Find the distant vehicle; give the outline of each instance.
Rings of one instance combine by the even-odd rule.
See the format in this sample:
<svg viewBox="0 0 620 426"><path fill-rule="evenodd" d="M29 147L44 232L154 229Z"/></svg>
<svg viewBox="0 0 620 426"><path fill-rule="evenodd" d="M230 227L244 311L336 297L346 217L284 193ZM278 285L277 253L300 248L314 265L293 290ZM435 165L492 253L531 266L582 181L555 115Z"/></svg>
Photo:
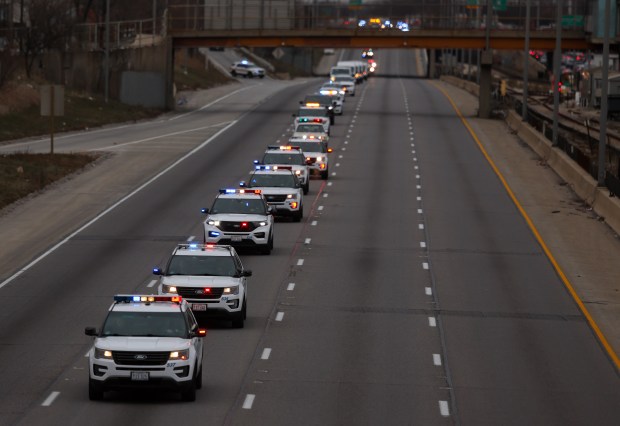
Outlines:
<svg viewBox="0 0 620 426"><path fill-rule="evenodd" d="M325 48L323 53L325 54L323 55L334 55L335 53L335 49L331 48Z"/></svg>
<svg viewBox="0 0 620 426"><path fill-rule="evenodd" d="M238 75L251 78L254 77L264 78L265 74L265 70L251 62L246 60L241 60L243 61L236 62L231 65L230 73L233 77Z"/></svg>

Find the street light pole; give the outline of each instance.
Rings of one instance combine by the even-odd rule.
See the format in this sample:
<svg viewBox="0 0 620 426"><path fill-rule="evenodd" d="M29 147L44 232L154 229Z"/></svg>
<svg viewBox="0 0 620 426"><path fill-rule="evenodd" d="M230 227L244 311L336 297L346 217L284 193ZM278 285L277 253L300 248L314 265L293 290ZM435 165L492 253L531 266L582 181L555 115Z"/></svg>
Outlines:
<svg viewBox="0 0 620 426"><path fill-rule="evenodd" d="M529 59L530 29L530 12L531 0L526 0L526 11L525 34L525 41L524 54L523 89L522 112L522 120L527 122L527 108L528 86L528 71Z"/></svg>
<svg viewBox="0 0 620 426"><path fill-rule="evenodd" d="M553 123L552 146L558 146L558 127L559 105L559 90L560 74L561 52L561 30L562 22L561 24L562 0L556 0L556 35L553 65L554 71L554 79L553 90L554 100Z"/></svg>
<svg viewBox="0 0 620 426"><path fill-rule="evenodd" d="M106 10L105 33L105 49L104 72L104 77L105 85L104 92L105 103L108 103L109 95L109 61L110 39L110 0L106 0Z"/></svg>
<svg viewBox="0 0 620 426"><path fill-rule="evenodd" d="M605 162L606 150L607 128L608 102L608 89L609 51L610 16L610 0L605 0L604 28L603 61L602 67L601 86L601 108L598 151L598 186L604 186L605 182Z"/></svg>

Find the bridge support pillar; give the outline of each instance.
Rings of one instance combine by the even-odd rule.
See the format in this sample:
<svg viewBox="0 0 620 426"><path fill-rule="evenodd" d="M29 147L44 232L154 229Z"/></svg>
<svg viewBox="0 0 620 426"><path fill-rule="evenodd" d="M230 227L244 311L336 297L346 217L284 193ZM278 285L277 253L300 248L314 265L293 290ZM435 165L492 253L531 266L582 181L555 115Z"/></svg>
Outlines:
<svg viewBox="0 0 620 426"><path fill-rule="evenodd" d="M165 102L167 110L173 110L175 107L174 80L174 49L172 39L171 37L167 37L165 41L166 60L165 65Z"/></svg>
<svg viewBox="0 0 620 426"><path fill-rule="evenodd" d="M479 118L490 118L491 112L491 102L492 74L491 75L492 67L492 51L486 50L480 54L480 72L479 95L479 109L478 114Z"/></svg>
<svg viewBox="0 0 620 426"><path fill-rule="evenodd" d="M432 79L436 78L436 50L434 49L429 49L428 54L428 78Z"/></svg>

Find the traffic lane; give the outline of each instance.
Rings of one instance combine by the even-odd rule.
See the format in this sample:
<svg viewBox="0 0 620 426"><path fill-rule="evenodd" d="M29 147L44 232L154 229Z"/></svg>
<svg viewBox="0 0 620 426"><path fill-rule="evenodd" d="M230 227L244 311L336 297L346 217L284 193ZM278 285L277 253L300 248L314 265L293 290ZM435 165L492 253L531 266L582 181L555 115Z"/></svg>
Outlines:
<svg viewBox="0 0 620 426"><path fill-rule="evenodd" d="M18 280L20 294L26 301L30 298L22 289L36 290L35 286L45 282L50 294L60 288L67 297L63 299L67 306L81 306L82 299L76 299L70 291L72 286L62 284L69 282L75 285L81 285L80 290L87 292L96 289L106 288L110 294L127 291L126 283L130 282L132 286L141 281L145 270L150 270L151 265L136 267L134 250L127 247L127 239L153 239L162 238L157 224L157 220L169 222L163 239L170 240L168 249L159 248L160 253L168 254L179 235L171 235L171 230L178 221L178 216L169 216L156 207L169 204L185 206L185 198L194 198L196 193L190 194L176 189L174 178L170 183L173 196L165 197L162 193L162 188L167 188L164 179L155 186L146 188L144 193L139 193L143 199L132 199L122 208L129 208L116 218L117 210L88 229L88 239L95 242L92 250L85 251L82 247L71 253L58 253L58 257L50 256ZM44 325L30 317L23 319L31 322L32 329L48 336L58 336L58 331L74 325L72 314L74 310L61 309L60 315L51 314L49 304L39 303L38 312L46 321ZM99 285L90 287L91 275L99 271L98 267L108 271L122 271L123 279L114 280L114 286ZM41 389L49 385L49 381L40 381L37 386L32 386L28 388L33 398L40 397ZM99 297L97 306L101 312L96 316L97 321L101 321L110 299L104 301ZM60 279L49 280L49 274L61 267L66 274ZM6 324L5 333L14 329L12 319L19 316L11 316L11 320ZM158 197L152 197L145 193L153 190ZM152 259L162 258L164 254L148 256ZM90 320L88 315L82 315L83 319L91 323L94 318ZM179 171L183 173L187 169L177 168L171 175ZM194 222L199 222L197 214L192 213ZM202 177L204 173L200 167L196 172ZM112 259L110 255L119 255L120 260ZM4 365L15 365L9 359ZM182 231L188 226L187 222L182 224ZM32 364L27 364L31 368L24 375L32 371ZM18 336L27 338L30 333ZM162 203L161 198L166 198L167 203ZM70 251L72 243L65 247ZM145 249L139 249L138 253L144 253ZM88 313L96 310L88 308ZM4 401L9 406L8 397ZM155 204L142 204L148 201ZM82 324L77 330L84 329ZM244 170L243 165L237 170ZM96 276L107 276L103 273ZM30 285L30 279L35 283ZM77 275L71 276L74 271ZM130 225L124 226L124 222Z"/></svg>
<svg viewBox="0 0 620 426"><path fill-rule="evenodd" d="M264 340L263 351L268 348L270 356L266 361L260 349L253 365L254 374L246 380L247 385L237 404L248 405L248 395L253 395L251 410L240 412L234 423L251 424L260 419L279 424L289 424L301 415L318 423L373 423L377 422L404 423L417 422L438 424L451 423L440 415L439 402L449 399L442 367L433 363L441 353L440 339L429 317L433 315L432 305L425 288L430 279L423 266L420 240L423 234L419 229L416 191L403 187L403 182L415 182L415 171L408 133L409 125L403 104L389 103L371 95L373 87L369 86L350 136L335 149L338 160L330 159L330 169L337 164L310 219L311 226L303 236L305 244L291 264L292 272ZM379 93L387 98L395 99L402 86L397 80L383 79L372 83Z"/></svg>
<svg viewBox="0 0 620 426"><path fill-rule="evenodd" d="M481 416L493 424L509 422L513 419L563 418L562 410L575 410L581 417L600 409L591 404L590 395L601 389L613 389L616 401L618 396L616 374L549 262L542 256L533 236L511 201L506 197L499 181L485 164L478 149L463 128L459 131L457 123L450 124L450 108L437 93L437 99L428 102L437 108L439 120L427 116L422 120L416 120L416 140L421 152L424 200L432 203L428 220L431 267L435 282L460 419L478 424ZM549 392L548 383L553 383L554 404L538 404L536 397ZM514 394L520 393L520 404L500 392L490 393L485 389L507 389ZM445 164L455 164L453 168L437 173L440 156ZM502 407L486 412L474 403L483 399L487 402L485 407ZM447 193L450 197L442 198L425 195ZM591 379L583 380L580 372L588 372ZM417 91L432 94L432 90L421 87ZM464 320L458 316L468 318L468 328L463 327ZM608 394L602 401L603 406L611 399ZM617 407L607 407L615 414Z"/></svg>
<svg viewBox="0 0 620 426"><path fill-rule="evenodd" d="M453 314L448 312L440 316L446 331L447 349L461 425L497 425L550 424L573 425L593 424L600 425L616 425L620 416L618 378L607 357L595 343L591 331L584 320L578 316L531 315L511 316L504 314L458 312Z"/></svg>

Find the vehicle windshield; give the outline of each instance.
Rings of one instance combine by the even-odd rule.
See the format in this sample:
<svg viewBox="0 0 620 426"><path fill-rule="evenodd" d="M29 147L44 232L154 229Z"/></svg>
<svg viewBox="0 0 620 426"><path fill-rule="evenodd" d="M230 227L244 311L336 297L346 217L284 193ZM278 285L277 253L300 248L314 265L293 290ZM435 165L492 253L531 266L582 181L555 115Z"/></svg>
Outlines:
<svg viewBox="0 0 620 426"><path fill-rule="evenodd" d="M250 214L267 215L265 205L261 199L239 198L217 198L214 203L210 211L211 214Z"/></svg>
<svg viewBox="0 0 620 426"><path fill-rule="evenodd" d="M166 275L212 276L227 276L231 277L237 274L236 264L231 256L208 256L174 255L167 266Z"/></svg>
<svg viewBox="0 0 620 426"><path fill-rule="evenodd" d="M308 103L317 103L324 106L328 106L331 105L331 99L324 95L315 95L313 96L306 96L304 102L307 106Z"/></svg>
<svg viewBox="0 0 620 426"><path fill-rule="evenodd" d="M342 76L343 77L337 76L334 81L338 83L354 83L354 78L350 77L346 77Z"/></svg>
<svg viewBox="0 0 620 426"><path fill-rule="evenodd" d="M291 165L305 165L305 158L303 154L297 153L293 154L289 154L283 153L284 154L276 153L266 153L263 158L262 163L268 165L276 164Z"/></svg>
<svg viewBox="0 0 620 426"><path fill-rule="evenodd" d="M350 69L348 68L334 68L331 70L331 74L334 75L350 75L351 73Z"/></svg>
<svg viewBox="0 0 620 426"><path fill-rule="evenodd" d="M176 312L133 312L111 311L106 319L101 332L101 336L135 336L158 337L170 337L187 338L188 334L188 328L183 315L180 311Z"/></svg>
<svg viewBox="0 0 620 426"><path fill-rule="evenodd" d="M325 131L323 125L319 124L300 124L296 127L295 132L301 132L320 133L324 133Z"/></svg>
<svg viewBox="0 0 620 426"><path fill-rule="evenodd" d="M254 174L251 178L249 182L249 187L272 187L293 188L296 186L295 179L292 174Z"/></svg>
<svg viewBox="0 0 620 426"><path fill-rule="evenodd" d="M294 141L293 144L300 147L304 153L314 153L318 152L322 153L326 153L327 151L324 143L320 142L308 142Z"/></svg>

